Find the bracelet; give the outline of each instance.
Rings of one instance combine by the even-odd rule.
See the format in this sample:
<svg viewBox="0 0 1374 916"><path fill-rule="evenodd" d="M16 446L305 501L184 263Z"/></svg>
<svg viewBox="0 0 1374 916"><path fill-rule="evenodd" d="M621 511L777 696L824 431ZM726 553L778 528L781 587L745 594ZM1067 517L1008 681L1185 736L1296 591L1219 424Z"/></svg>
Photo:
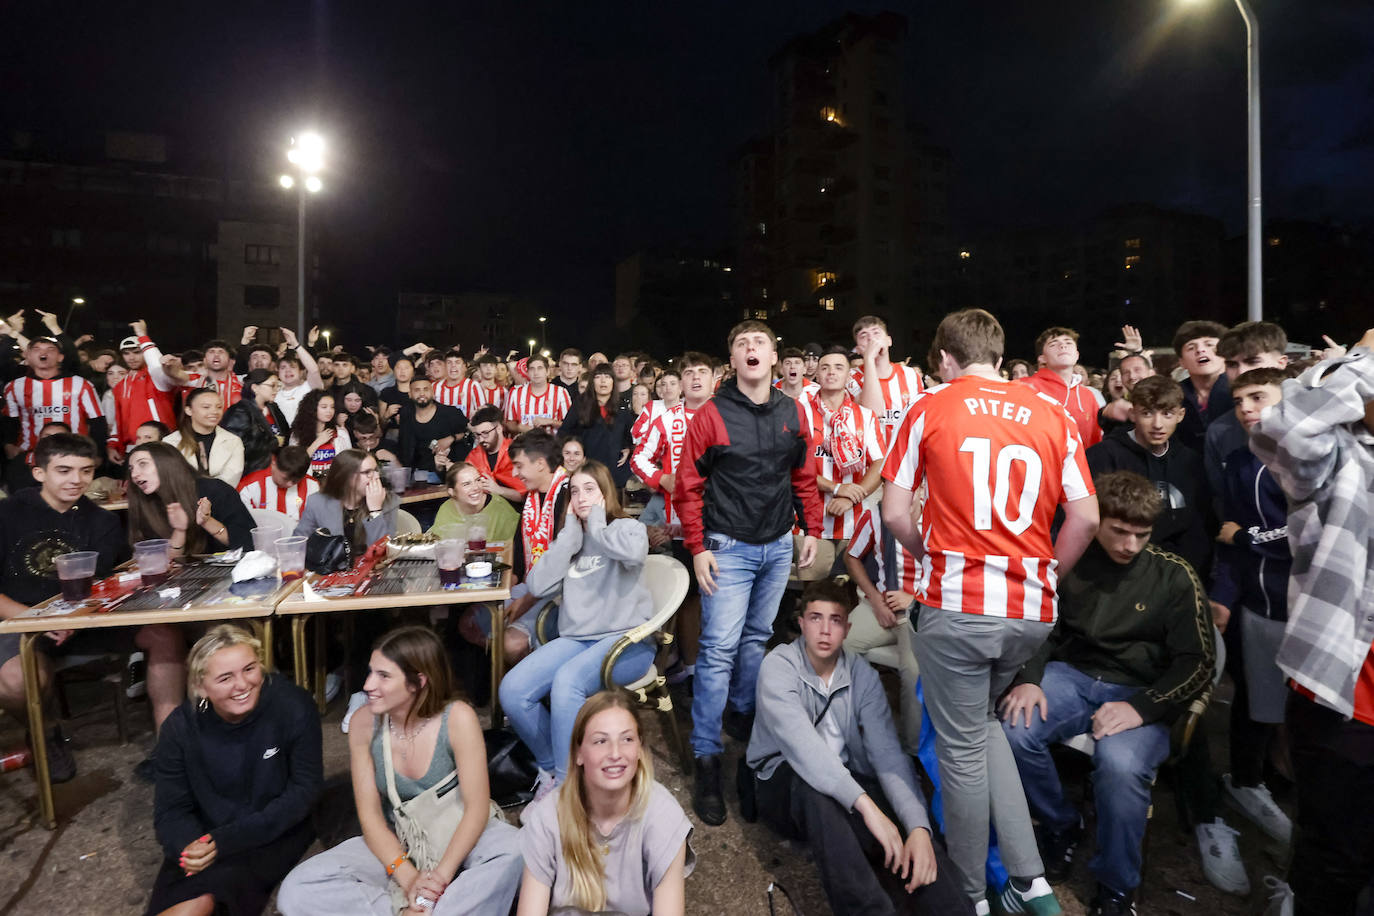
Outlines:
<svg viewBox="0 0 1374 916"><path fill-rule="evenodd" d="M408 861L408 857L406 852L402 852L395 860L386 867L386 872L388 877L392 877L398 868L404 863Z"/></svg>

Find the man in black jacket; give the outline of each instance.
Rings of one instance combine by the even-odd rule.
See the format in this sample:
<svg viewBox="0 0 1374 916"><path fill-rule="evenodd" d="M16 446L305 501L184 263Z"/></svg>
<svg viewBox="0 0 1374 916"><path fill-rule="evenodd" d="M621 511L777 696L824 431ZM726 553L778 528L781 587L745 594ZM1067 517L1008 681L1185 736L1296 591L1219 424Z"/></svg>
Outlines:
<svg viewBox="0 0 1374 916"><path fill-rule="evenodd" d="M1206 576L1213 551L1209 531L1215 531L1207 485L1200 454L1182 444L1176 431L1184 417L1184 393L1180 385L1166 376L1151 376L1138 382L1131 393L1130 426L1115 429L1106 439L1087 450L1086 457L1094 479L1108 472L1130 470L1152 481L1164 502L1160 514L1153 527L1152 543L1185 558L1200 576Z"/></svg>
<svg viewBox="0 0 1374 916"><path fill-rule="evenodd" d="M1132 914L1131 897L1140 880L1141 850L1155 771L1169 754L1169 726L1211 682L1215 659L1210 608L1201 582L1188 564L1147 542L1163 503L1154 485L1139 475L1122 470L1095 479L1101 519L1096 539L1060 586L1059 620L1044 646L1022 669L1000 704L1004 729L1017 763L1031 812L1044 827L1046 875L1053 881L1066 879L1083 823L1079 812L1066 800L1048 747L1089 731L1095 740L1093 781L1097 808L1097 855L1090 864L1099 886L1090 914Z"/></svg>
<svg viewBox="0 0 1374 916"><path fill-rule="evenodd" d="M807 426L799 404L772 386L772 370L777 361L776 338L766 324L747 320L731 330L728 343L735 375L694 416L686 434L673 497L702 597L701 641L695 672L692 744L697 766L693 807L704 822L719 826L727 816L721 789L721 728L728 700L731 716L724 724L733 737L746 741L752 724L759 667L788 578L793 552L791 529L799 520L805 534L798 567L809 567L814 560L823 516L814 463L809 458Z"/></svg>

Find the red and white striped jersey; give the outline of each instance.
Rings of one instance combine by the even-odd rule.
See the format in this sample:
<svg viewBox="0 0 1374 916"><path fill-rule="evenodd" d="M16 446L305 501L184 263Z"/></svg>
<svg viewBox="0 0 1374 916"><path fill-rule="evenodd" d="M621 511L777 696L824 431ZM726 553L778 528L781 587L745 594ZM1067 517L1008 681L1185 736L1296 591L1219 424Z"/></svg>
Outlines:
<svg viewBox="0 0 1374 916"><path fill-rule="evenodd" d="M920 522L925 551L920 589L923 603L951 611L1053 623L1057 619L1056 566L1050 528L1058 505L1095 494L1076 425L1061 404L1021 384L966 375L919 396L908 411L885 463L883 479L913 492L925 481L929 487Z"/></svg>
<svg viewBox="0 0 1374 916"><path fill-rule="evenodd" d="M433 383L434 398L435 402L449 406L462 409L462 404L464 388L468 380L464 379L452 384L446 379Z"/></svg>
<svg viewBox="0 0 1374 916"><path fill-rule="evenodd" d="M662 493L665 503L665 513L669 527L681 525L673 506L672 493L662 489L662 477L666 474L676 475L681 456L687 428L696 412L687 408L684 401L675 406L662 409L647 425L643 438L635 447L631 459L631 470L649 487Z"/></svg>
<svg viewBox="0 0 1374 916"><path fill-rule="evenodd" d="M484 387L479 379L465 379L460 386L459 404L450 406L458 406L469 419L480 409L485 406L492 405L504 409L507 393L506 389L498 385L489 389Z"/></svg>
<svg viewBox="0 0 1374 916"><path fill-rule="evenodd" d="M295 485L285 488L278 487L272 477L270 468L265 468L244 477L237 487L242 502L250 509L267 509L283 513L295 521L299 521L308 497L320 489L319 482L308 474Z"/></svg>
<svg viewBox="0 0 1374 916"><path fill-rule="evenodd" d="M809 425L808 441L818 477L823 477L837 484L859 483L872 462L882 462L886 453L886 440L876 421L876 413L860 405L847 394L839 410L829 412L818 397L803 398L803 413ZM833 427L846 406L849 415L848 431L853 440L862 444L864 460L846 469L838 466L831 452ZM851 538L865 510L861 502L840 516L824 514L822 531L817 536L832 539ZM834 497L834 493L822 493L827 508Z"/></svg>
<svg viewBox="0 0 1374 916"><path fill-rule="evenodd" d="M809 398L819 393L820 386L817 382L807 381L803 385L803 397ZM773 383L775 388L782 390L786 379L780 378Z"/></svg>
<svg viewBox="0 0 1374 916"><path fill-rule="evenodd" d="M881 591L899 590L914 596L918 594L920 563L899 543L892 539L891 558L895 560L895 570L889 570L889 557L880 535L884 534L878 514L870 510L866 510L857 525L847 551L850 556L862 560L871 550L874 554L878 574L875 583Z"/></svg>
<svg viewBox="0 0 1374 916"><path fill-rule="evenodd" d="M570 408L570 397L566 389L556 385L547 385L543 394L535 395L531 392L529 383L511 388L504 409L505 420L524 426L533 426L536 419L552 419L555 426L560 425Z"/></svg>
<svg viewBox="0 0 1374 916"><path fill-rule="evenodd" d="M631 434L632 442L636 445L643 441L643 437L648 433L649 427L658 417L669 409L664 404L662 400L655 399L650 401L641 411L631 427ZM677 407L682 405L683 401L679 400Z"/></svg>
<svg viewBox="0 0 1374 916"><path fill-rule="evenodd" d="M230 371L223 380L217 380L207 374L199 373L190 374L188 383L183 390L214 387L220 392L224 408L227 408L242 398L242 379Z"/></svg>
<svg viewBox="0 0 1374 916"><path fill-rule="evenodd" d="M89 435L88 420L104 417L96 392L90 382L82 378L69 376L46 379L24 376L9 382L5 388L5 410L7 415L20 421L21 427L19 445L25 451L32 449L37 441L41 428L51 422L65 422L78 434Z"/></svg>
<svg viewBox="0 0 1374 916"><path fill-rule="evenodd" d="M883 396L884 410L877 415L886 440L891 445L893 435L910 406L923 390L920 373L915 369L905 365L893 363L891 375L879 380ZM856 401L860 401L864 378L864 370L862 366L851 370L847 389Z"/></svg>

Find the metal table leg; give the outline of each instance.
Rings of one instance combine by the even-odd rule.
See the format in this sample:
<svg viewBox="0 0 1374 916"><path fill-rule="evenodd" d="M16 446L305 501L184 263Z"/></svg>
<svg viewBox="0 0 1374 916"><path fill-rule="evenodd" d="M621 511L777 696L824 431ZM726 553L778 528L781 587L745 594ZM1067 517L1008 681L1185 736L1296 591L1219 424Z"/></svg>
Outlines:
<svg viewBox="0 0 1374 916"><path fill-rule="evenodd" d="M313 671L313 686L318 709L322 714L325 710L327 705L326 696L326 631L322 621L317 621L314 633L315 637L314 642L315 657Z"/></svg>
<svg viewBox="0 0 1374 916"><path fill-rule="evenodd" d="M296 615L291 618L292 644L292 664L293 678L298 686L310 690L310 673L308 665L305 630L308 619L306 615Z"/></svg>
<svg viewBox="0 0 1374 916"><path fill-rule="evenodd" d="M263 647L263 662L265 670L270 673L275 670L272 622L271 616L248 621Z"/></svg>
<svg viewBox="0 0 1374 916"><path fill-rule="evenodd" d="M491 680L491 727L496 728L502 727L503 719L499 698L499 686L504 674L504 654L505 608L503 602L496 602L491 609L491 635L490 656Z"/></svg>
<svg viewBox="0 0 1374 916"><path fill-rule="evenodd" d="M30 735L41 818L45 826L51 830L56 828L55 806L46 747L46 733L42 706L43 702L38 675L34 643L41 633L25 633L20 636L19 650L28 712Z"/></svg>

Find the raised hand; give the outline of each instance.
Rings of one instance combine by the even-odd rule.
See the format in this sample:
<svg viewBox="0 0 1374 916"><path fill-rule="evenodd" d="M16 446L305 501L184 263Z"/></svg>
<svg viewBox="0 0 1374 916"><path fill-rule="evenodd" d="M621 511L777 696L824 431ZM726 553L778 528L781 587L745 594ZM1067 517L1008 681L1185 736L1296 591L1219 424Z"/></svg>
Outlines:
<svg viewBox="0 0 1374 916"><path fill-rule="evenodd" d="M312 326L307 335L307 342L310 347L314 347L320 335L320 330L318 326Z"/></svg>
<svg viewBox="0 0 1374 916"><path fill-rule="evenodd" d="M1115 343L1115 347L1131 352L1139 352L1143 351L1143 339L1139 330L1133 326L1126 324L1121 329L1121 333L1123 340Z"/></svg>
<svg viewBox="0 0 1374 916"><path fill-rule="evenodd" d="M252 342L258 331L258 326L244 326L241 337L241 345L246 345Z"/></svg>
<svg viewBox="0 0 1374 916"><path fill-rule="evenodd" d="M146 321L139 319L134 321L130 322L130 327L134 334L136 336L140 337L147 336L147 328Z"/></svg>
<svg viewBox="0 0 1374 916"><path fill-rule="evenodd" d="M287 346L290 350L295 350L299 345L298 339L294 331L288 328L282 327L279 329L282 333Z"/></svg>

